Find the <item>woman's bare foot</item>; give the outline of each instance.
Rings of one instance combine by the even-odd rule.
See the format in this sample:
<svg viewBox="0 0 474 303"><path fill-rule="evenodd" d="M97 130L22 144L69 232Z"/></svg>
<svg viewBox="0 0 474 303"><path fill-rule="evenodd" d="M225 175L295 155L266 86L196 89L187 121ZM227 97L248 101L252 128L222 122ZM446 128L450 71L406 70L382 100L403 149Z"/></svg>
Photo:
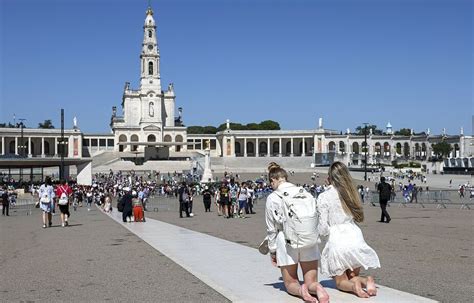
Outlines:
<svg viewBox="0 0 474 303"><path fill-rule="evenodd" d="M310 303L318 303L318 300L310 294L308 290L306 285L304 284L302 285L301 286L299 290L300 294L300 295L303 299L305 302Z"/></svg>
<svg viewBox="0 0 474 303"><path fill-rule="evenodd" d="M363 290L360 282L358 281L353 281L353 290L352 288L353 293L357 295L358 297L365 298L369 298L370 296Z"/></svg>
<svg viewBox="0 0 474 303"><path fill-rule="evenodd" d="M377 291L374 279L370 276L368 276L367 279L367 285L366 290L367 288L367 293L371 296L375 296L377 295Z"/></svg>
<svg viewBox="0 0 474 303"><path fill-rule="evenodd" d="M329 303L329 296L325 289L324 288L319 282L316 288L316 294L318 299L320 303Z"/></svg>

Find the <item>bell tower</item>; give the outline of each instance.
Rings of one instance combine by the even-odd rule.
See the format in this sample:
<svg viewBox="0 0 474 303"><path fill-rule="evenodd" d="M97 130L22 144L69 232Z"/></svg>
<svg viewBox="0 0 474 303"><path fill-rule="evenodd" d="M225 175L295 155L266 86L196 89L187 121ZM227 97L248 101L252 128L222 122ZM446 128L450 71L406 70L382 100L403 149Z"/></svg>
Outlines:
<svg viewBox="0 0 474 303"><path fill-rule="evenodd" d="M150 6L149 6L146 12L146 16L144 26L144 35L142 45L142 50L140 55L141 63L140 90L145 91L152 90L157 93L161 92L160 65L160 57L157 40L156 31L156 24L153 15L153 11Z"/></svg>

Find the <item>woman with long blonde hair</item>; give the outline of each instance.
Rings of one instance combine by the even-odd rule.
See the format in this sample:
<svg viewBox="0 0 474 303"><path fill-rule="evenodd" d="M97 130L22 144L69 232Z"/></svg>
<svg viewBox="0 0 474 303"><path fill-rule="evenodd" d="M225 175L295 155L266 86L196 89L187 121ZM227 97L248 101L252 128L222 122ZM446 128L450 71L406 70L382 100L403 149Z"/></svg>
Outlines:
<svg viewBox="0 0 474 303"><path fill-rule="evenodd" d="M379 259L375 251L366 244L361 231L357 224L364 220L364 215L360 197L347 168L342 162L334 162L329 169L328 176L329 187L324 193L320 194L317 200L317 205L319 220L318 231L320 236L329 236L321 257L321 272L333 277L339 290L353 293L359 297L366 298L376 295L376 288L374 279L370 276L364 277L359 275L361 268L380 268Z"/></svg>
<svg viewBox="0 0 474 303"><path fill-rule="evenodd" d="M315 302L325 303L329 303L329 297L326 291L318 281L317 277L318 261L320 258L319 248L316 242L312 245L305 247L295 248L290 245L285 237L283 230L283 197L279 193L287 193L296 188L294 184L288 182L288 175L286 171L273 161L268 167L270 184L274 191L268 197L266 202L265 215L267 230L268 247L270 254L272 264L280 268L285 287L288 293L300 297L306 302L317 303ZM304 283L301 285L299 281L297 271L299 263L303 273ZM316 221L313 228L316 233L317 227ZM317 219L316 213L313 218ZM316 294L317 298L311 296ZM314 235L316 239L318 235Z"/></svg>

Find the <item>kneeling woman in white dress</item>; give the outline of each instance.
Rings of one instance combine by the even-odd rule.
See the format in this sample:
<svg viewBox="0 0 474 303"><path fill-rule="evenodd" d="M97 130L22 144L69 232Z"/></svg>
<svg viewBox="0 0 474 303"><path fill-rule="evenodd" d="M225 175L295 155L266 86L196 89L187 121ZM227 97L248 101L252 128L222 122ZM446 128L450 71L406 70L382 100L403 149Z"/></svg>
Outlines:
<svg viewBox="0 0 474 303"><path fill-rule="evenodd" d="M365 241L361 231L357 224L363 221L364 216L360 198L347 168L342 162L334 162L330 167L328 181L330 185L324 193L320 194L317 200L317 205L319 220L318 230L320 236L328 236L327 242L322 252L321 261L321 272L330 276L335 280L337 288L342 291L351 292L360 297L365 298L376 295L376 289L374 279L370 276L364 277L359 275L360 269L379 268L380 264L377 254Z"/></svg>
<svg viewBox="0 0 474 303"><path fill-rule="evenodd" d="M318 281L317 276L318 261L320 257L319 249L316 242L317 238L316 232L317 230L316 222L310 229L309 233L314 232L315 239L314 244L303 247L293 248L285 237L283 230L283 198L279 193L287 193L297 187L287 181L288 177L287 172L273 161L268 167L269 173L269 179L274 192L269 195L266 202L265 216L267 228L268 247L270 252L272 265L280 267L282 276L287 292L293 295L301 297L306 302L315 302L326 303L330 300L326 291ZM298 264L301 266L304 278L304 282L301 286L297 274ZM317 219L316 211L314 208L314 218ZM310 294L317 295L317 299Z"/></svg>

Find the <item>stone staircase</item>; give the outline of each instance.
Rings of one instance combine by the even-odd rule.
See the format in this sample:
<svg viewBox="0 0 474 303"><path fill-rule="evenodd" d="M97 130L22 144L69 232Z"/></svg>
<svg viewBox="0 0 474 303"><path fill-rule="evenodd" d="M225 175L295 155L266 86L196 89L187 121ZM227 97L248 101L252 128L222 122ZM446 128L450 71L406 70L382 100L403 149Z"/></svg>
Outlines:
<svg viewBox="0 0 474 303"><path fill-rule="evenodd" d="M243 157L231 158L211 157L211 169L215 172L222 172L226 171L231 172L245 172L266 173L267 167L270 162L276 162L285 169L297 172L311 172L315 169L310 167L313 162L313 157L266 157L244 158Z"/></svg>
<svg viewBox="0 0 474 303"><path fill-rule="evenodd" d="M177 161L165 161L167 160L159 161L148 161L141 165L137 165L133 162L129 161L118 160L111 163L104 165L93 167L93 173L101 172L104 173L108 173L111 168L114 171L128 171L132 170L137 171L152 171L150 170L158 171L162 173L173 172L178 171L176 172L188 171L192 169L192 161L187 160Z"/></svg>

